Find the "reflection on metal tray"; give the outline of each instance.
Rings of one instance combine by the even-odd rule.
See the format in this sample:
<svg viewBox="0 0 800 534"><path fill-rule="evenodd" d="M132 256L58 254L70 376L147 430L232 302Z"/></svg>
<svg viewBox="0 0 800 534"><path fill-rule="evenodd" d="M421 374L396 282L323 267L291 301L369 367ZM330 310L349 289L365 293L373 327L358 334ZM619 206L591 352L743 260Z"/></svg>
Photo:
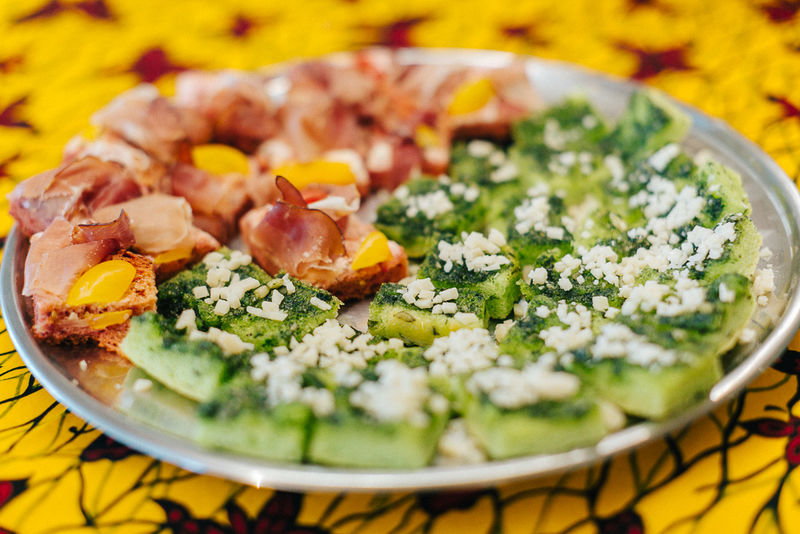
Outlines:
<svg viewBox="0 0 800 534"><path fill-rule="evenodd" d="M690 153L703 149L741 174L753 206L753 220L773 253L771 260L775 273L776 290L768 306L758 310L752 320L760 335L755 343L735 350L725 358L725 375L701 404L668 421L639 423L607 436L596 445L564 453L533 456L469 466L424 468L416 470L360 470L307 465L273 463L250 457L206 449L176 434L167 433L128 417L115 408L130 364L99 350L43 345L32 338L25 301L20 294L27 242L14 230L9 237L0 276L2 283L2 308L5 322L17 350L38 380L63 404L116 439L153 456L197 472L213 474L254 485L297 490L403 490L484 486L521 478L545 475L586 465L644 444L680 427L730 399L776 359L800 326L800 195L792 182L765 153L721 122L681 104L694 122L684 146ZM583 93L607 117L619 115L635 85L562 63L527 58L529 76L547 103L554 103L575 92ZM406 49L400 52L402 62L502 66L516 57L511 54L491 51ZM88 361L87 370L81 370L80 360Z"/></svg>

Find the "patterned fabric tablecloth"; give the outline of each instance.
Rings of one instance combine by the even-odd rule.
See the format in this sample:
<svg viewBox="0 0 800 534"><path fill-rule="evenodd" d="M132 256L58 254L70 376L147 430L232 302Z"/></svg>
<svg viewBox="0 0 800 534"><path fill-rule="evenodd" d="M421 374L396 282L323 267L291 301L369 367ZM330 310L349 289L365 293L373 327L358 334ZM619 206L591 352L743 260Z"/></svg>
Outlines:
<svg viewBox="0 0 800 534"><path fill-rule="evenodd" d="M115 95L143 80L168 90L174 74L186 68L251 68L283 60L372 45L494 48L564 60L649 83L724 120L768 151L794 180L800 177L800 0L568 0L526 1L451 0L388 2L361 0L311 0L281 3L252 0L221 2L137 0L6 0L0 8L0 236L12 226L4 196L18 180L56 165L66 140L87 128L89 115ZM116 443L66 411L30 376L3 330L0 349L0 532L211 532L666 532L800 532L800 354L790 351L731 405L658 443L595 467L556 477L471 492L385 495L299 494L250 488L220 479L192 474Z"/></svg>

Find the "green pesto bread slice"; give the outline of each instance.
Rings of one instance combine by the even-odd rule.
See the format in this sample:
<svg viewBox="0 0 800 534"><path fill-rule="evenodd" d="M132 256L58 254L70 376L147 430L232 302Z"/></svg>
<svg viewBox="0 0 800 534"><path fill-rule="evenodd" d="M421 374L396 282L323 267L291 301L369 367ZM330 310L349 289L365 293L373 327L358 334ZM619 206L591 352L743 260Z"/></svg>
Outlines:
<svg viewBox="0 0 800 534"><path fill-rule="evenodd" d="M331 390L335 397L335 407L328 413L316 417L313 423L307 458L314 463L349 467L411 469L428 465L434 456L437 444L449 417L449 407L446 399L431 390L424 368L412 368L395 359L384 359L362 372L363 380L357 385L331 384Z"/></svg>
<svg viewBox="0 0 800 534"><path fill-rule="evenodd" d="M388 338L399 338L409 343L422 346L430 345L436 337L443 336L462 328L486 328L489 319L486 309L486 300L483 295L472 290L452 288L438 291L429 279L416 280L407 286L400 284L383 284L370 304L368 324L370 333L377 336ZM432 293L429 298L423 291ZM432 302L439 297L440 302Z"/></svg>
<svg viewBox="0 0 800 534"><path fill-rule="evenodd" d="M541 362L528 365L521 369L497 367L476 372L467 383L470 394L464 416L467 426L492 459L500 459L524 455L560 452L595 443L609 431L609 424L606 420L599 404L581 390L578 378L567 373L550 369Z"/></svg>
<svg viewBox="0 0 800 534"><path fill-rule="evenodd" d="M626 109L614 128L602 143L609 151L618 152L625 162L632 162L649 157L658 149L668 144L680 142L687 133L692 120L662 93L652 89L644 89L633 92Z"/></svg>
<svg viewBox="0 0 800 534"><path fill-rule="evenodd" d="M243 355L231 351L225 352L221 346L209 339L191 339L187 333L176 328L176 321L153 312L150 312L131 318L130 329L119 347L129 360L166 386L180 394L195 400L202 401L210 399L224 383L230 379L244 364Z"/></svg>
<svg viewBox="0 0 800 534"><path fill-rule="evenodd" d="M448 179L434 179L422 177L408 181L394 192L392 198L378 208L375 226L390 238L404 247L407 255L411 258L423 257L435 243L441 234L458 234L464 231L481 230L485 224L486 208L482 199L480 188L475 185L458 182L453 182Z"/></svg>
<svg viewBox="0 0 800 534"><path fill-rule="evenodd" d="M304 456L312 414L311 407L299 402L271 405L268 400L267 386L245 379L233 381L219 392L214 398L202 404L198 410L199 418L198 441L206 446L277 461L300 462Z"/></svg>
<svg viewBox="0 0 800 534"><path fill-rule="evenodd" d="M197 410L198 404L192 400L175 392L162 384L138 367L132 367L128 373L116 403L117 408L129 416L155 427L188 439L196 439L198 433L199 425L197 418Z"/></svg>
<svg viewBox="0 0 800 534"><path fill-rule="evenodd" d="M244 341L254 345L255 350L263 350L288 343L291 338L299 338L327 320L336 316L342 303L330 293L286 275L272 277L241 254L222 248L216 256L206 260L160 284L158 288L158 311L168 317L177 317L186 309L194 310L201 331L213 327L235 334ZM237 294L225 300L225 292ZM228 281L218 282L219 274Z"/></svg>
<svg viewBox="0 0 800 534"><path fill-rule="evenodd" d="M496 230L490 232L488 237L476 232L469 234L464 233L457 239L442 239L426 257L419 270L419 278L429 278L437 289L453 288L473 290L485 296L487 312L490 318L504 319L510 314L514 304L519 299L520 291L518 283L520 276L520 270L515 257L507 245L503 235Z"/></svg>

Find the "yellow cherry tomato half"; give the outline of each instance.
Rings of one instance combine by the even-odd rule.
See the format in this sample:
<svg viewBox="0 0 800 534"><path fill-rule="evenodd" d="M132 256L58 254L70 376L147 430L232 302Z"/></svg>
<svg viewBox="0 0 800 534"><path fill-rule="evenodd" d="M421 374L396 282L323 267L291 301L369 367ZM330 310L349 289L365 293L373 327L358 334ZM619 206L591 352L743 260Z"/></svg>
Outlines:
<svg viewBox="0 0 800 534"><path fill-rule="evenodd" d="M414 138L417 145L424 148L440 146L441 142L439 135L433 128L425 124L420 124L416 129Z"/></svg>
<svg viewBox="0 0 800 534"><path fill-rule="evenodd" d="M286 163L271 170L273 174L284 177L296 187L301 190L311 184L349 185L356 183L356 177L348 164L342 162L322 160L316 160L311 162L301 163Z"/></svg>
<svg viewBox="0 0 800 534"><path fill-rule="evenodd" d="M87 317L87 321L90 327L96 330L101 330L110 326L123 323L129 319L132 314L132 310L120 310L116 311L110 311L97 314L93 314Z"/></svg>
<svg viewBox="0 0 800 534"><path fill-rule="evenodd" d="M387 260L391 257L391 253L387 237L381 232L376 230L368 234L362 243L355 255L351 267L353 270L357 270L372 266L383 262Z"/></svg>
<svg viewBox="0 0 800 534"><path fill-rule="evenodd" d="M154 264L163 264L188 258L191 256L193 249L189 247L185 247L183 248L178 248L158 254L154 258Z"/></svg>
<svg viewBox="0 0 800 534"><path fill-rule="evenodd" d="M230 146L219 144L207 144L195 146L192 150L192 160L195 167L213 174L222 175L230 173L249 174L250 170L250 166L247 156L242 152Z"/></svg>
<svg viewBox="0 0 800 534"><path fill-rule="evenodd" d="M495 91L491 81L486 78L479 78L479 79L463 83L456 91L453 96L448 107L448 113L451 115L462 115L471 113L479 110L488 104L491 99L495 96Z"/></svg>
<svg viewBox="0 0 800 534"><path fill-rule="evenodd" d="M130 286L136 274L136 269L131 263L121 260L110 260L97 264L82 274L73 285L68 294L66 302L68 306L77 306L87 304L105 304L115 302L121 299Z"/></svg>

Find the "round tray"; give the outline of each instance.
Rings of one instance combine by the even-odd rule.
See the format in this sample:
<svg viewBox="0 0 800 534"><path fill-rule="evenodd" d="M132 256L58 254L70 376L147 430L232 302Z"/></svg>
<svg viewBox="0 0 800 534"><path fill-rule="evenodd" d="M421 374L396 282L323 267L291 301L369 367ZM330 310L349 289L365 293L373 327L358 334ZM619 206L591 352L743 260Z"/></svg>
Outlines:
<svg viewBox="0 0 800 534"><path fill-rule="evenodd" d="M31 336L27 302L20 294L27 241L14 229L9 236L0 274L2 313L14 345L31 372L59 402L117 440L153 456L195 472L212 474L252 485L291 490L346 490L350 491L413 490L483 486L577 468L632 449L675 430L731 399L778 357L800 326L800 255L800 195L791 180L764 152L722 122L677 102L692 119L692 128L683 146L691 153L703 149L741 174L753 207L753 220L773 253L771 260L775 273L776 289L768 305L757 311L750 326L759 329L758 341L746 347L740 347L727 357L725 374L702 403L667 421L638 423L606 436L597 445L557 454L538 455L476 465L452 467L430 467L414 470L365 470L270 462L247 456L206 449L193 442L132 419L114 408L116 388L127 369L100 357L89 373L80 371L76 362L89 355L86 349L66 348L40 343ZM567 64L522 56L534 86L549 105L577 92L585 95L602 114L612 118L618 116L637 85ZM409 49L398 52L402 63L455 64L494 67L503 66L521 57L501 52L473 50Z"/></svg>

